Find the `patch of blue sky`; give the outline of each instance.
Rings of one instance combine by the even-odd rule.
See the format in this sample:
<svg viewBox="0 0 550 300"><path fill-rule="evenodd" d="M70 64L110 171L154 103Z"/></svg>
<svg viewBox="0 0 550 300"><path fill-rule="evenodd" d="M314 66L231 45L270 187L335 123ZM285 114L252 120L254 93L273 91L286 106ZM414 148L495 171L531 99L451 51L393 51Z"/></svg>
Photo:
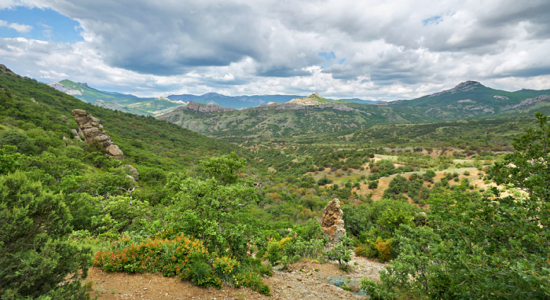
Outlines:
<svg viewBox="0 0 550 300"><path fill-rule="evenodd" d="M20 6L13 9L8 9L0 10L0 38L10 38L23 37L29 39L34 39L39 40L72 43L84 40L80 34L82 30L78 21L73 20L51 9L28 8Z"/></svg>
<svg viewBox="0 0 550 300"><path fill-rule="evenodd" d="M319 56L325 59L325 62L320 65L321 67L326 68L330 67L330 62L335 59L336 59L336 56L334 52L332 51L330 52L322 52L318 53Z"/></svg>
<svg viewBox="0 0 550 300"><path fill-rule="evenodd" d="M427 18L422 20L423 25L426 26L432 24L436 25L440 23L442 20L442 16L439 16L435 15L437 16L433 16L429 18Z"/></svg>
<svg viewBox="0 0 550 300"><path fill-rule="evenodd" d="M342 65L346 60L345 58L344 58L340 60L339 59L338 64Z"/></svg>

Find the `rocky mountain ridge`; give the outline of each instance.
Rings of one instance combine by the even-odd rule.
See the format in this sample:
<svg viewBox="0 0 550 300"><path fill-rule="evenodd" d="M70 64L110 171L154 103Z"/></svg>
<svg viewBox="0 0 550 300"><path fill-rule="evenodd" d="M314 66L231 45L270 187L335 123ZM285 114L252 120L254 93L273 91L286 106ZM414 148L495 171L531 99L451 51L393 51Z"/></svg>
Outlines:
<svg viewBox="0 0 550 300"><path fill-rule="evenodd" d="M82 95L82 90L78 90L69 88L65 86L58 82L53 82L49 84L48 85L54 88L59 91L63 92L69 95Z"/></svg>
<svg viewBox="0 0 550 300"><path fill-rule="evenodd" d="M181 110L189 110L197 112L206 113L225 112L230 111L234 111L237 109L226 107L225 107L213 104L202 105L197 103L193 101L189 101L187 105L180 108L178 109Z"/></svg>

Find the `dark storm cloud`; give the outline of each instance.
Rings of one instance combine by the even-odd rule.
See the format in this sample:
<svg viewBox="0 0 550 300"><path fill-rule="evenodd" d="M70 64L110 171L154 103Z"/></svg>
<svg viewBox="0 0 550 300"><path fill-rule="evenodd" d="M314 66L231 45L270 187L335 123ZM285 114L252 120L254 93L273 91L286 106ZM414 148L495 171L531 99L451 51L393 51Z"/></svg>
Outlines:
<svg viewBox="0 0 550 300"><path fill-rule="evenodd" d="M357 96L358 89L380 95L398 85L407 98L417 88L421 92L437 91L442 85L451 86L470 78L494 80L511 77L530 78L549 75L550 61L547 54L550 43L550 1L475 0L447 1L413 0L394 1L310 0L299 1L281 0L250 1L246 0L216 1L96 0L4 0L13 4L51 8L81 24L84 42L72 44L38 43L28 40L0 39L0 55L17 62L32 74L45 74L43 78L54 78L60 74L78 78L93 77L99 82L115 82L126 86L139 85L148 90L163 92L175 87L195 89L197 93L226 89L234 93L294 93L298 91L326 91L346 97ZM0 3L0 9L11 6Z"/></svg>
<svg viewBox="0 0 550 300"><path fill-rule="evenodd" d="M261 18L245 5L227 2L214 3L209 1L183 2L132 1L122 0L120 1L58 1L54 5L60 12L80 21L81 25L90 35L90 42L105 58L110 65L146 74L167 75L181 74L199 66L225 66L248 57L261 61L268 51L264 27L261 23Z"/></svg>

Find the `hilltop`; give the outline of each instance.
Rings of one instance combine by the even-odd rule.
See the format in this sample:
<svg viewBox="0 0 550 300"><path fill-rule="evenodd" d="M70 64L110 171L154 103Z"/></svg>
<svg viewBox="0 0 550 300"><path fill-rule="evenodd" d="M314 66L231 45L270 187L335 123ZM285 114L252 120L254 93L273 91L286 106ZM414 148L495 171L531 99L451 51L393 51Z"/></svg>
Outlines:
<svg viewBox="0 0 550 300"><path fill-rule="evenodd" d="M29 78L22 77L14 73L4 65L0 65L0 87L4 92L0 94L3 102L8 108L0 110L0 120L14 127L29 123L48 131L55 135L61 141L63 136L68 137L73 136L71 130L79 127L71 117L71 111L75 109L82 109L99 118L107 130L107 134L111 137L124 153L129 162L136 162L152 166L160 166L164 169L177 169L191 163L190 158L197 158L217 153L226 154L234 151L245 156L245 151L234 145L218 140L211 139L184 128L150 117L137 115L103 108L84 102L72 96ZM0 131L10 127L3 126Z"/></svg>
<svg viewBox="0 0 550 300"><path fill-rule="evenodd" d="M550 95L550 90L523 90L511 92L489 88L476 81L465 81L450 89L428 95L410 100L401 100L389 102L382 102L377 104L392 107L407 107L418 110L428 115L441 119L454 119L478 117L484 117L494 115L524 112L535 107L534 103L538 103L536 107L546 106L550 104L545 97L540 99L525 102L524 105L513 107L523 101L530 98L535 98L542 95Z"/></svg>
<svg viewBox="0 0 550 300"><path fill-rule="evenodd" d="M288 102L289 103L297 104L302 105L316 105L325 104L330 102L329 100L323 97L316 92L317 93L315 93L303 98L295 98Z"/></svg>
<svg viewBox="0 0 550 300"><path fill-rule="evenodd" d="M285 103L271 103L238 111L222 110L213 110L206 114L196 114L193 110L180 109L156 117L168 121L201 133L234 142L285 139L307 138L309 140L325 140L325 136L341 132L341 136L364 130L374 125L401 123L421 123L451 120L522 116L532 115L534 111L550 110L550 90L535 91L525 90L510 92L488 88L475 81L466 81L450 89L411 100L401 100L390 102L381 102L373 104L362 104L340 100L330 100L317 93L301 98L295 98Z"/></svg>

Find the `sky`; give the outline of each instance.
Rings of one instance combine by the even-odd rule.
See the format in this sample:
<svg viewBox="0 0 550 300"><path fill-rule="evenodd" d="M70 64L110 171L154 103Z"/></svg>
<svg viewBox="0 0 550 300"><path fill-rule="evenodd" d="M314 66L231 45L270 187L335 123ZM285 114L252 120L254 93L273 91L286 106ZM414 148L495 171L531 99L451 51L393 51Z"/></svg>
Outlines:
<svg viewBox="0 0 550 300"><path fill-rule="evenodd" d="M250 1L176 0L0 0L0 62L17 73L46 83L68 79L100 89L153 97L175 94L200 94L215 92L227 95L252 95L275 94L307 95L316 92L328 98L358 98L368 100L386 100L409 99L451 88L466 80L476 80L489 87L511 91L522 89L550 89L550 0L370 0L366 1L350 0L254 0Z"/></svg>

